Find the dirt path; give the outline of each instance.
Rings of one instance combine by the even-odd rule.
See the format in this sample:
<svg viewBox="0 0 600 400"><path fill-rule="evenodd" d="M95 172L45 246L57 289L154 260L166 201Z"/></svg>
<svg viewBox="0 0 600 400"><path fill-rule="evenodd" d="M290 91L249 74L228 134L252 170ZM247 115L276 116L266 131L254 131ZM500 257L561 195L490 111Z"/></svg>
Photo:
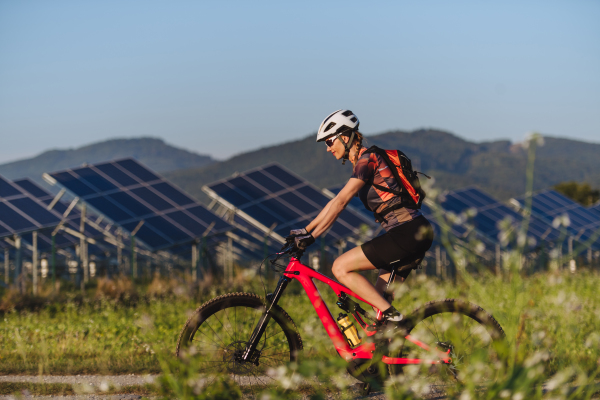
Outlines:
<svg viewBox="0 0 600 400"><path fill-rule="evenodd" d="M158 375L84 375L62 376L45 375L41 376L13 375L8 375L0 376L0 383L8 382L15 383L50 384L70 384L77 388L77 392L86 394L62 396L57 395L49 396L36 395L32 396L27 393L23 393L21 398L50 399L93 400L124 400L141 399L142 396L134 394L124 394L102 395L101 393L108 390L110 388L132 386L142 386L155 380ZM354 399L386 400L385 395L381 392L372 393L365 397L360 395L360 386L357 384L350 389L355 393ZM16 399L10 395L0 395L0 400ZM240 383L244 385L245 381Z"/></svg>
<svg viewBox="0 0 600 400"><path fill-rule="evenodd" d="M128 375L84 375L62 376L45 375L41 376L11 375L0 376L0 382L40 383L57 383L83 385L87 385L100 390L106 390L111 386L122 386L143 385L147 383L152 383L157 375L138 375L130 374Z"/></svg>

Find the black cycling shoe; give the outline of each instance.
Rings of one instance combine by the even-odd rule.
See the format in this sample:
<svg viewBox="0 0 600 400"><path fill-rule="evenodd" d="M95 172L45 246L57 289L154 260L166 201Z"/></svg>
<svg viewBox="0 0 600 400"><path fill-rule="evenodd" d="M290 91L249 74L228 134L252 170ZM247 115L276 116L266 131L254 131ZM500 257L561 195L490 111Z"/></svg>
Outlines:
<svg viewBox="0 0 600 400"><path fill-rule="evenodd" d="M385 316L385 321L382 325L378 333L381 337L389 338L395 334L404 321L404 316L392 306L383 312L384 318Z"/></svg>

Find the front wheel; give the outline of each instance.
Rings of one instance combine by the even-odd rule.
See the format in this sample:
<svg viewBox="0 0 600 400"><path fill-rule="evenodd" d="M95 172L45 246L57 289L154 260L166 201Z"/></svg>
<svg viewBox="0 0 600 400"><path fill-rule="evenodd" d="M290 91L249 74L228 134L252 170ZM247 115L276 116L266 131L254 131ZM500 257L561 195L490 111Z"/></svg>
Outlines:
<svg viewBox="0 0 600 400"><path fill-rule="evenodd" d="M255 387L268 385L272 379L264 373L268 370L297 360L298 353L302 348L302 342L294 322L284 310L277 306L272 308L272 316L251 360L243 362L240 358L255 327L265 310L264 299L254 294L246 293L230 293L215 298L202 305L191 315L181 331L175 354L181 358L192 357L200 370L211 380L220 374L230 374L240 386L249 387L252 392Z"/></svg>
<svg viewBox="0 0 600 400"><path fill-rule="evenodd" d="M477 378L478 384L493 381L498 370L499 353L503 351L505 334L499 323L488 313L480 307L471 303L453 299L430 302L415 311L405 319L403 335L410 335L410 339L397 338L389 344L391 357L398 357L424 360L422 364L408 365L389 365L389 374L396 375L402 373L420 381L433 392L443 392L445 387L454 385L465 377ZM448 353L452 361L448 363L439 362L439 352ZM429 351L418 345L419 342L431 346ZM437 361L440 363L432 363L427 361Z"/></svg>

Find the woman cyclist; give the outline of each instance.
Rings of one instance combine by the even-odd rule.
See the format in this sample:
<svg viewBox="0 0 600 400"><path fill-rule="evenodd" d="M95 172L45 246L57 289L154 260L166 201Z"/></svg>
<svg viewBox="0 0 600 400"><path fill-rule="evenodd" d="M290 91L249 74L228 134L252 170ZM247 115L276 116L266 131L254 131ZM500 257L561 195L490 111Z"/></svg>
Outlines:
<svg viewBox="0 0 600 400"><path fill-rule="evenodd" d="M343 165L348 158L353 166L353 173L348 182L335 198L330 201L310 224L304 228L291 231L290 239L294 240L297 247L303 249L307 247L328 230L353 197L357 195L368 210L385 215L379 220L386 233L348 251L336 259L331 271L340 282L383 312L384 319L394 325L402 319L402 315L381 295L389 277L391 270L398 265L407 265L426 252L432 244L433 231L429 223L419 210L402 207L401 198L391 193L378 190L374 185L384 185L397 192L401 190L383 159L375 153L367 152L367 148L362 146L363 136L358 130L360 120L349 110L339 110L329 115L321 124L317 134L317 142L325 142L328 151L338 160L342 159ZM380 269L377 288L356 271ZM407 270L401 277L405 279L411 269Z"/></svg>

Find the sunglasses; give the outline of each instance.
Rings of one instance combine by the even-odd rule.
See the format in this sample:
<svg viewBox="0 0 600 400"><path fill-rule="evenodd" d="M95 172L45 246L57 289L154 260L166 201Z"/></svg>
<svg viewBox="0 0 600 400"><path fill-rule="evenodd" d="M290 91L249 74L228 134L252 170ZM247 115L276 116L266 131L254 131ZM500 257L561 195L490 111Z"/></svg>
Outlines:
<svg viewBox="0 0 600 400"><path fill-rule="evenodd" d="M337 135L325 140L325 145L326 143L327 147L332 147L332 146L336 139L338 139L340 135L339 134Z"/></svg>

